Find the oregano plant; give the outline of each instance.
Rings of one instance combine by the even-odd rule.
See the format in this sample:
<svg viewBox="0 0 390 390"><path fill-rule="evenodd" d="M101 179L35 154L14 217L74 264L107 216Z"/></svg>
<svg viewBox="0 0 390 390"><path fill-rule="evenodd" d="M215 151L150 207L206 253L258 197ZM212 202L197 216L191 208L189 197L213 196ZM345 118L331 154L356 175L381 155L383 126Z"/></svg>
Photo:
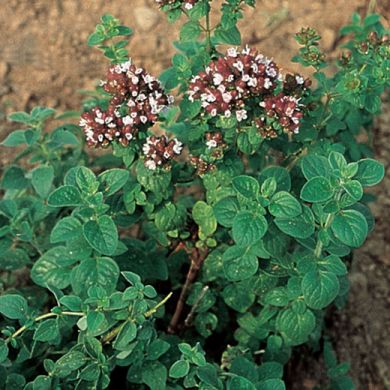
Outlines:
<svg viewBox="0 0 390 390"><path fill-rule="evenodd" d="M0 226L0 388L16 390L129 388L134 389L235 389L285 390L284 369L295 348L304 344L323 349L331 388L354 389L346 364L338 362L329 340L322 337L327 308L334 305L340 310L348 298L348 272L352 249L362 246L374 225L366 190L378 184L384 176L384 166L373 158L371 143L373 122L381 107L381 95L389 86L389 39L378 15L372 14L361 20L358 14L340 33L346 36L338 64L328 61L320 47L320 36L313 28L304 28L295 36L301 47L293 60L308 68L307 75L281 72L281 67L255 47L243 46L237 25L246 7L255 7L255 0L224 0L218 21L212 24L210 16L217 6L210 0L155 0L155 5L173 22L180 20L181 28L171 66L158 77L149 73L127 49L132 30L110 15L104 15L87 42L105 55L108 68L92 97L85 102L80 113L70 112L60 114L51 108L35 107L30 113L16 112L8 117L22 126L1 142L4 147L17 147L14 161L4 170L1 181ZM51 118L64 123L52 130ZM331 62L338 70L323 71ZM80 116L79 126L71 122L74 116ZM102 149L98 156L89 150Z"/></svg>

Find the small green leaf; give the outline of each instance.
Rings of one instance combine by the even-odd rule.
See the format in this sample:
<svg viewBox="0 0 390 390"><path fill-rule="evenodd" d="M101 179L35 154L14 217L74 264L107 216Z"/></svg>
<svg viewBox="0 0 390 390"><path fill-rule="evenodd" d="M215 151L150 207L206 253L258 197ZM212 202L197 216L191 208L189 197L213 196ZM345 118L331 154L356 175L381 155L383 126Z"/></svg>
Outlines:
<svg viewBox="0 0 390 390"><path fill-rule="evenodd" d="M276 320L276 327L282 335L286 337L289 342L293 345L298 345L306 342L309 336L315 329L316 321L314 314L309 310L307 310L302 314L295 312L291 307L281 310Z"/></svg>
<svg viewBox="0 0 390 390"><path fill-rule="evenodd" d="M55 340L59 335L59 333L58 324L56 319L49 319L44 321L40 322L37 328L34 333L33 338L34 340L43 342L47 342Z"/></svg>
<svg viewBox="0 0 390 390"><path fill-rule="evenodd" d="M215 204L213 208L215 216L219 224L223 226L228 228L232 227L234 218L239 210L239 205L237 199L233 197L227 197L220 200Z"/></svg>
<svg viewBox="0 0 390 390"><path fill-rule="evenodd" d="M110 258L104 257L100 257L95 259L87 259L82 261L80 265L73 269L71 283L75 294L86 294L89 287L96 286L102 287L108 294L113 292L116 286L119 276L120 271L116 262Z"/></svg>
<svg viewBox="0 0 390 390"><path fill-rule="evenodd" d="M21 190L26 188L30 184L25 175L24 171L20 167L10 165L5 171L1 183L0 187L7 190Z"/></svg>
<svg viewBox="0 0 390 390"><path fill-rule="evenodd" d="M334 190L329 180L324 177L315 177L306 182L302 189L300 196L304 201L312 203L324 202L328 200L333 196Z"/></svg>
<svg viewBox="0 0 390 390"><path fill-rule="evenodd" d="M296 216L302 213L302 208L300 204L297 199L293 197L290 193L284 191L280 191L271 198L271 202L269 207L269 211L274 217L287 218L291 218Z"/></svg>
<svg viewBox="0 0 390 390"><path fill-rule="evenodd" d="M118 232L116 226L111 217L104 215L99 217L95 220L91 220L87 222L83 225L83 230L84 236L87 241L91 247L102 254L106 255L110 255L114 254L118 244Z"/></svg>
<svg viewBox="0 0 390 390"><path fill-rule="evenodd" d="M277 227L283 232L293 237L304 239L309 237L314 233L315 227L314 217L312 212L310 208L306 206L302 206L303 212L299 215L293 218L276 218L274 221Z"/></svg>
<svg viewBox="0 0 390 390"><path fill-rule="evenodd" d="M330 172L330 166L328 161L326 157L315 154L309 154L301 159L300 164L303 173L306 179L309 180L315 177L327 176Z"/></svg>
<svg viewBox="0 0 390 390"><path fill-rule="evenodd" d="M267 230L268 225L266 220L263 216L254 214L248 211L240 211L236 216L233 221L232 234L233 238L237 245L241 246L246 247L254 243L263 237Z"/></svg>
<svg viewBox="0 0 390 390"><path fill-rule="evenodd" d="M204 236L208 236L212 235L215 231L217 227L217 221L214 215L214 212L212 207L203 201L198 201L194 206L192 211L192 215L195 222L200 226L200 231Z"/></svg>
<svg viewBox="0 0 390 390"><path fill-rule="evenodd" d="M215 29L215 34L214 34L218 44L222 44L239 45L241 44L241 36L240 32L236 26L233 26L227 29L219 28Z"/></svg>
<svg viewBox="0 0 390 390"><path fill-rule="evenodd" d="M276 181L276 191L290 191L291 187L291 180L290 175L286 168L278 166L270 166L261 171L259 176L259 180L262 184L267 178L274 178Z"/></svg>
<svg viewBox="0 0 390 390"><path fill-rule="evenodd" d="M35 168L32 172L32 176L31 183L35 190L41 198L46 198L50 191L54 177L54 170L52 166L40 166L42 167Z"/></svg>
<svg viewBox="0 0 390 390"><path fill-rule="evenodd" d="M235 281L243 280L248 278L256 273L259 265L258 260L256 256L248 252L246 248L238 246L232 246L227 249L223 254L222 259L223 263L223 267L225 275L228 280Z"/></svg>
<svg viewBox="0 0 390 390"><path fill-rule="evenodd" d="M7 359L9 350L7 343L2 339L0 339L0 364L4 362Z"/></svg>
<svg viewBox="0 0 390 390"><path fill-rule="evenodd" d="M129 345L135 338L137 334L137 328L134 322L132 322L128 321L123 327L120 331L114 342L113 347L116 349L121 350L125 350Z"/></svg>
<svg viewBox="0 0 390 390"><path fill-rule="evenodd" d="M81 195L79 191L76 187L69 185L66 185L59 187L50 194L48 198L48 205L54 207L79 206L82 202Z"/></svg>
<svg viewBox="0 0 390 390"><path fill-rule="evenodd" d="M180 31L180 40L185 41L196 41L201 32L201 29L198 22L194 21L189 21L183 25Z"/></svg>
<svg viewBox="0 0 390 390"><path fill-rule="evenodd" d="M248 199L257 199L257 198L259 194L259 188L260 190L259 182L254 178L249 176L245 176L244 175L236 177L232 181L234 189L243 196Z"/></svg>
<svg viewBox="0 0 390 390"><path fill-rule="evenodd" d="M181 359L181 360L176 361L170 368L169 372L169 376L173 378L180 378L184 377L188 374L190 366L189 367L189 362L186 360Z"/></svg>
<svg viewBox="0 0 390 390"><path fill-rule="evenodd" d="M15 147L27 143L25 136L25 130L16 130L12 132L1 142L1 145L9 147Z"/></svg>
<svg viewBox="0 0 390 390"><path fill-rule="evenodd" d="M76 177L76 182L78 186L81 191L87 194L93 194L97 191L99 184L94 173L89 169L85 167L81 167L77 170Z"/></svg>
<svg viewBox="0 0 390 390"><path fill-rule="evenodd" d="M327 306L335 299L339 292L339 284L338 279L334 273L326 271L310 271L304 275L301 286L303 295L307 306L313 309L318 310L325 308Z"/></svg>
<svg viewBox="0 0 390 390"><path fill-rule="evenodd" d="M22 320L26 318L28 308L26 299L20 295L14 294L8 294L0 296L0 313L6 317L11 319L15 319Z"/></svg>
<svg viewBox="0 0 390 390"><path fill-rule="evenodd" d="M355 210L344 210L336 215L331 225L331 229L335 236L343 243L351 247L357 248L361 246L365 240L367 236L368 232L368 225L366 220L364 216L359 212Z"/></svg>
<svg viewBox="0 0 390 390"><path fill-rule="evenodd" d="M106 196L110 196L120 190L126 183L129 177L129 171L122 169L112 169L104 172L98 176L98 178L103 187L102 190Z"/></svg>
<svg viewBox="0 0 390 390"><path fill-rule="evenodd" d="M71 217L65 217L59 220L52 230L50 237L50 242L53 243L64 242L78 237L82 232L82 226L80 222L77 218L69 216Z"/></svg>
<svg viewBox="0 0 390 390"><path fill-rule="evenodd" d="M355 177L356 181L357 180L365 187L373 186L381 182L384 176L385 172L384 165L381 163L372 159L363 159L358 162L358 171Z"/></svg>

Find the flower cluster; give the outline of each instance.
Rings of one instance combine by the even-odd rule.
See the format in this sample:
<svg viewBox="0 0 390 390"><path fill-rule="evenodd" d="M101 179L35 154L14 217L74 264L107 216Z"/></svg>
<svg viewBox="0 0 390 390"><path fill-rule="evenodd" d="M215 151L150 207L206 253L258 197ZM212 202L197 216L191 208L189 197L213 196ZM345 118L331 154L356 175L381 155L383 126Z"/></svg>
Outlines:
<svg viewBox="0 0 390 390"><path fill-rule="evenodd" d="M266 97L259 105L264 108L267 118L262 117L256 120L256 126L262 131L268 132L268 137L274 138L274 131L267 130L266 125L267 120L276 121L278 125L280 125L284 132L289 133L298 133L300 121L304 114L300 111L299 104L299 99L293 96L286 95L282 92L278 94L279 95ZM277 129L277 125L273 126L273 130Z"/></svg>
<svg viewBox="0 0 390 390"><path fill-rule="evenodd" d="M159 167L169 169L171 161L174 157L180 155L182 151L183 147L182 143L175 138L170 140L165 136L158 137L156 136L151 136L146 139L142 149L145 159L144 163L146 168L151 170L155 170Z"/></svg>
<svg viewBox="0 0 390 390"><path fill-rule="evenodd" d="M248 109L246 103L251 100L257 99L262 95L269 95L276 88L281 77L277 65L271 60L260 54L255 50L247 47L240 52L233 48L228 49L227 55L211 62L204 72L201 72L191 80L188 93L189 101L200 100L203 108L213 117L217 115L222 115L227 118L234 114L238 122L248 119Z"/></svg>
<svg viewBox="0 0 390 390"><path fill-rule="evenodd" d="M174 5L178 3L183 5L185 9L189 10L193 8L193 7L199 0L156 0L154 1L161 7L168 5Z"/></svg>
<svg viewBox="0 0 390 390"><path fill-rule="evenodd" d="M297 96L302 96L305 91L310 87L312 83L310 79L308 78L304 79L300 74L294 73L296 74L286 74L286 75L283 81L283 91L285 94Z"/></svg>
<svg viewBox="0 0 390 390"><path fill-rule="evenodd" d="M111 66L108 71L106 80L101 82L102 87L111 97L107 111L103 111L97 107L88 112L83 114L81 119L80 124L86 134L87 142L90 146L106 146L115 141L119 141L122 145L127 146L129 142L138 132L153 124L158 120L158 116L165 107L172 103L173 98L165 94L158 80L149 74L142 68L137 68L130 60L121 64Z"/></svg>
<svg viewBox="0 0 390 390"><path fill-rule="evenodd" d="M190 156L190 162L192 166L196 169L196 173L200 176L201 176L208 172L212 171L216 169L216 165L215 164L206 162L205 160L198 156Z"/></svg>

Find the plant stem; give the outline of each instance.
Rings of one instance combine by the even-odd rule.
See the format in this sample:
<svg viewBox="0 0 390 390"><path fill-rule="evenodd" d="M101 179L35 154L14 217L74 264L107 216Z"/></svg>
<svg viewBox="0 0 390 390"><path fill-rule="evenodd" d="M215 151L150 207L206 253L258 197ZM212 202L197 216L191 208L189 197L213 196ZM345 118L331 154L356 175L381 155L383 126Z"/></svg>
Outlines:
<svg viewBox="0 0 390 390"><path fill-rule="evenodd" d="M323 246L323 242L320 240L318 240L314 251L314 254L318 259L321 255ZM324 228L325 229L329 228L329 227L333 221L334 217L335 217L335 213L329 213L325 221ZM341 193L338 193L335 197L335 201L338 202L340 199Z"/></svg>
<svg viewBox="0 0 390 390"><path fill-rule="evenodd" d="M211 53L211 37L210 18L210 6L208 2L205 3L206 11L206 31L205 29L206 35L206 49L208 53Z"/></svg>
<svg viewBox="0 0 390 390"><path fill-rule="evenodd" d="M191 264L188 272L186 278L185 282L183 286L173 315L167 330L170 333L175 333L177 329L182 313L185 303L186 298L191 287L193 283L196 279L200 269L205 259L207 252L202 254L200 253L199 249L194 248L192 251L190 256L191 260Z"/></svg>
<svg viewBox="0 0 390 390"><path fill-rule="evenodd" d="M35 318L33 322L38 322L47 319L47 318L56 317L63 315L72 316L76 316L80 317L85 315L85 313L81 312L72 312L64 311L59 314L51 312L49 313L44 314ZM22 327L15 331L12 335L8 337L5 341L7 343L12 339L20 335L26 330L29 328L26 326L22 326Z"/></svg>

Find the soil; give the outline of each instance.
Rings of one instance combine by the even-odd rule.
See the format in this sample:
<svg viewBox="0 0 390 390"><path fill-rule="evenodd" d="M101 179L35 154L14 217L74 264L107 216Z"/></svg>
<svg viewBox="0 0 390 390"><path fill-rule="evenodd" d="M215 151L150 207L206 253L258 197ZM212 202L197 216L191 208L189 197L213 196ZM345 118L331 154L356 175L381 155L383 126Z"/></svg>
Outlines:
<svg viewBox="0 0 390 390"><path fill-rule="evenodd" d="M84 96L76 91L86 89L92 90L107 66L98 51L88 48L84 43L103 13L111 13L136 30L130 45L130 52L136 63L146 67L153 74L159 74L169 63L174 50L171 42L178 34L177 25L169 25L152 0L32 0L9 0L1 3L0 18L0 110L0 140L14 128L3 120L8 113L19 110L28 110L37 105L53 107L60 111L78 109ZM388 333L390 326L390 276L388 269L390 262L390 174L390 108L387 104L377 123L375 149L376 155L386 166L387 175L384 181L372 191L378 196L372 207L376 220L376 228L362 248L355 252L351 268L351 292L349 302L343 310L332 314L330 321L330 334L339 359L351 361L351 374L358 389L390 389L390 341ZM258 8L246 10L247 19L241 22L243 42L254 46L290 71L300 69L289 60L298 48L292 35L303 26L314 26L323 37L322 46L329 56L335 56L338 29L349 21L351 14L356 11L364 15L369 6L373 6L384 15L384 22L388 27L390 15L390 1L360 0L276 0L269 2L258 0ZM310 389L323 383L324 377L321 359L311 355L307 361L294 360L292 370L294 377L290 382L293 389ZM12 158L10 151L0 148L0 167Z"/></svg>

